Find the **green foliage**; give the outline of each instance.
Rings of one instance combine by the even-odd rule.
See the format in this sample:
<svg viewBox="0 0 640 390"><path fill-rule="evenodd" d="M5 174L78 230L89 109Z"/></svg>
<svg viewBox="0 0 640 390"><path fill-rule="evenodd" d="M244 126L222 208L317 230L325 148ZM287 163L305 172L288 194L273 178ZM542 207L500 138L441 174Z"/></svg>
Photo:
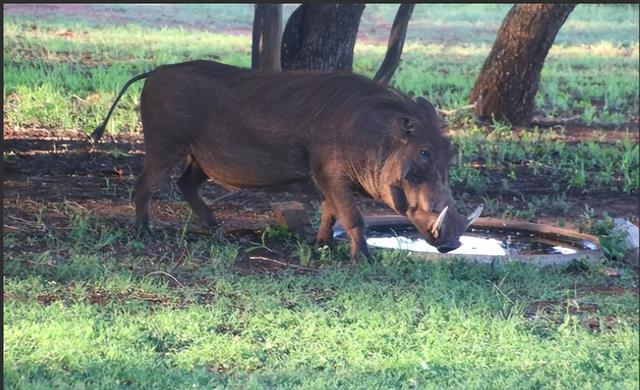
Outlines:
<svg viewBox="0 0 640 390"><path fill-rule="evenodd" d="M491 383L506 387L536 387L550 385L565 388L592 386L636 388L638 369L637 301L632 293L615 296L585 295L574 298L572 305L597 305L598 311L588 314L569 314L559 305L560 321L546 313L532 318L527 305L538 300L562 301L567 296L574 297L576 283L585 288L602 282L598 268L541 269L521 264L488 265L470 264L460 259L435 263L413 260L400 251L377 251L377 263L352 266L347 263L300 276L284 271L272 276L238 272L227 263L237 256L237 248L216 246L204 238L175 244L173 251L186 250L192 260L174 264L164 259L180 286L152 273L162 261L152 256L112 259L113 249L94 249L101 236L85 218L69 216L88 249L62 260L57 257L69 249L65 245L43 253L40 262L57 261L56 267L31 265L27 273L10 264L25 262L28 258L15 252L5 264L4 313L4 387L94 387L259 387L365 387L476 388ZM616 325L593 333L584 321L603 321L615 316ZM274 228L267 239L292 240L290 233ZM113 244L123 248L130 239L123 233ZM633 278L621 277L620 286L633 284ZM212 270L210 259L226 259ZM149 241L142 253L153 251L154 241Z"/></svg>
<svg viewBox="0 0 640 390"><path fill-rule="evenodd" d="M210 244L209 249L209 255L214 266L214 268L221 269L228 269L234 262L238 256L241 248L238 244L231 242L225 242L223 243L215 242Z"/></svg>
<svg viewBox="0 0 640 390"><path fill-rule="evenodd" d="M640 167L638 145L628 138L610 143L597 143L593 141L582 141L571 144L557 141L563 137L562 130L541 130L536 128L523 132L515 132L510 128L498 123L489 131L469 124L460 130L456 130L452 138L458 149L458 156L450 172L451 184L465 190L481 192L489 188L502 188L504 193L510 193L509 183L518 180L516 172L523 172L528 177L542 176L553 185L552 191L559 193L569 190L591 191L604 190L625 193L637 191L640 184L639 177Z"/></svg>
<svg viewBox="0 0 640 390"><path fill-rule="evenodd" d="M14 126L30 124L34 126L76 128L89 132L100 122L124 82L134 75L164 64L196 59L213 59L239 66L248 66L250 62L250 37L228 35L174 28L157 29L146 25L106 26L80 20L63 22L51 19L34 20L27 17L5 17L4 28L4 82L3 93L8 124ZM546 116L571 116L575 112L586 121L625 122L638 110L638 43L631 19L618 9L582 4L570 17L556 40L543 69L537 104ZM467 5L466 12L453 11L447 6L430 5L416 8L403 54L403 60L393 80L395 86L411 95L425 95L442 109L454 109L467 103L469 92L487 54L500 22L509 5L497 5L495 10L483 5ZM140 130L136 110L142 83L136 83L123 97L107 129L111 132ZM205 14L216 13L215 21L224 15L237 22L246 20L251 11L245 6L228 6L233 12L213 12L219 6L191 7L186 5L178 8L172 18L188 23L200 23ZM385 46L380 44L357 43L355 51L354 71L372 76L384 55ZM428 40L434 31L423 31L419 15L429 9L429 22L450 29L469 30L468 41L454 41L446 45ZM388 11L389 6L370 5L363 18L363 26ZM586 15L593 11L617 22L595 21ZM112 5L121 11L132 16L135 6L120 7ZM599 39L583 42L587 30ZM76 34L70 37L58 34L62 28ZM437 8L439 13L435 21L433 11ZM37 22L37 29L30 28Z"/></svg>
<svg viewBox="0 0 640 390"><path fill-rule="evenodd" d="M624 257L628 250L627 244L625 238L625 232L614 228L615 226L613 219L605 211L603 219L595 221L595 222L592 226L592 233L598 236L602 250L609 259L616 261L621 261Z"/></svg>

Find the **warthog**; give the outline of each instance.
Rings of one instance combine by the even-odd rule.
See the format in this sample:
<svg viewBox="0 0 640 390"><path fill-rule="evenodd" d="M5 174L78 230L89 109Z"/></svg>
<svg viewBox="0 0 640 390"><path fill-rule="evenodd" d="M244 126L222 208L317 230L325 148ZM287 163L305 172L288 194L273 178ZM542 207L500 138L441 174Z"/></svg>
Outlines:
<svg viewBox="0 0 640 390"><path fill-rule="evenodd" d="M145 146L144 168L135 188L136 225L148 229L148 209L152 189L181 159L188 158L188 164L177 184L196 215L212 227L217 225L212 213L199 194L199 187L207 178L227 188L267 187L302 181L311 181L322 195L320 227L317 236L317 244L330 244L333 238L333 226L337 218L344 225L351 240L351 258L356 261L360 253L371 259L365 238L365 227L354 197L354 191L381 201L409 219L424 237L441 252L450 251L460 246L459 238L480 212L480 207L469 216L462 216L456 209L448 183L448 169L453 153L452 143L441 131L436 110L426 99L419 97L415 101L394 89L352 73L281 72L248 70L210 61L201 60L162 66L133 78L126 83L103 122L92 134L94 141L99 139L118 101L131 83L146 77L140 104Z"/></svg>

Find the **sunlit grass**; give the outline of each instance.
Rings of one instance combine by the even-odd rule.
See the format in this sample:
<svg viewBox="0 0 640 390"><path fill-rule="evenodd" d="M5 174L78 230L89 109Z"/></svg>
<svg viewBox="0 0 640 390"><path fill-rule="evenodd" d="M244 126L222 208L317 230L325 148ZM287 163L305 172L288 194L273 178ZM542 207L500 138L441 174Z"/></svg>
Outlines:
<svg viewBox="0 0 640 390"><path fill-rule="evenodd" d="M85 23L39 22L34 30L30 19L15 18L5 21L4 61L5 75L3 91L5 100L16 104L5 104L8 121L11 126L30 126L77 128L87 132L91 131L125 81L134 75L165 63L172 63L195 59L212 59L239 66L248 66L250 61L250 37L219 34L175 28L152 29L138 26L94 27ZM638 44L623 46L609 42L601 42L590 45L556 45L552 49L544 69L537 99L538 106L546 115L563 116L581 115L588 122L599 120L620 123L630 119L638 111ZM469 92L491 46L484 43L430 44L408 41L405 47L402 62L392 82L398 88L413 95L425 95L442 109L454 109L467 103ZM134 109L142 85L136 84L127 94L107 131L134 131L139 129ZM384 55L385 45L358 43L355 50L354 71L370 76L375 73ZM90 105L82 101L91 95Z"/></svg>
<svg viewBox="0 0 640 390"><path fill-rule="evenodd" d="M5 20L4 92L6 121L10 126L21 127L31 126L79 129L88 133L100 122L124 82L134 75L164 64L199 58L213 59L239 66L249 66L250 37L219 34L175 28L154 29L140 26L126 26L96 27L80 21L67 24L56 22L39 22L34 29L32 20L21 18ZM571 117L577 115L587 124L597 121L620 123L633 119L637 115L639 82L638 69L639 44L625 45L602 41L591 44L557 44L552 47L545 65L536 102L539 110L545 115L553 117ZM491 45L483 43L426 44L410 40L405 46L402 63L391 83L409 94L426 96L442 109L453 109L468 104L468 95ZM515 156L498 152L497 165L489 169L507 169L498 165L505 159L529 160L536 171L544 164L555 167L552 172L559 186L578 188L604 188L608 186L626 192L638 189L636 158L626 158L628 146L602 146L609 152L582 155L583 145L569 147L570 151L559 155L567 161L552 163L558 157L553 140L540 144L545 146L529 153L519 139L503 140L491 147L525 154ZM137 110L142 83L137 83L125 94L108 127L108 132L141 131ZM385 53L386 45L358 43L355 49L354 71L370 76L375 73ZM470 189L483 190L490 184L473 169L463 164L453 169L453 181ZM466 150L464 156L469 160L480 157L493 161L495 151ZM585 174L578 178L571 177L571 172L577 168ZM474 145L481 145L484 134L474 137ZM462 145L470 144L461 138Z"/></svg>
<svg viewBox="0 0 640 390"><path fill-rule="evenodd" d="M640 45L637 43L633 45L622 45L608 41L603 41L596 43L587 45L583 44L577 45L571 45L557 44L551 47L548 58L569 58L580 59L597 57L608 58L618 58L619 60L628 58L637 62L640 51Z"/></svg>
<svg viewBox="0 0 640 390"><path fill-rule="evenodd" d="M8 388L47 388L73 385L91 387L250 387L347 387L351 388L400 387L481 387L489 383L505 387L542 387L613 386L624 389L637 387L638 365L637 301L632 293L610 296L582 292L604 280L600 264L577 273L569 268L542 269L520 264L477 265L460 261L428 262L413 260L397 252L377 252L377 264L363 263L354 267L336 261L320 266L315 274L297 275L284 271L273 275L237 273L230 265L218 266L211 248L222 245L205 238L158 237L170 251L183 250L184 260L159 260L141 248L156 245L153 241L142 243L122 227L60 205L50 205L69 217L69 231L52 231L44 238L30 238L31 245L47 244L46 257L11 250L4 264L4 385ZM558 303L557 311L533 319L527 307L539 299ZM566 306L596 305L598 311L579 315L565 314ZM633 274L625 272L614 283L621 288L633 284ZM161 275L151 276L157 270L170 271L180 282L179 287ZM602 324L600 331L591 331L586 322ZM264 244L270 246L283 234L273 235ZM20 240L11 233L4 238Z"/></svg>

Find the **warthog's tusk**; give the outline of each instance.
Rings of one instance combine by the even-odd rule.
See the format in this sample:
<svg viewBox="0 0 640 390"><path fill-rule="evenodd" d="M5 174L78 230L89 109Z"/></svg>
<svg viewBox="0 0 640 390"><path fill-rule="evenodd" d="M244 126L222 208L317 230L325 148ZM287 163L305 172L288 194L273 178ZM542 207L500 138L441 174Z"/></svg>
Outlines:
<svg viewBox="0 0 640 390"><path fill-rule="evenodd" d="M446 206L440 213L431 230L432 235L435 240L439 237L439 233L441 229L441 226L444 220L446 214L448 210L448 206Z"/></svg>
<svg viewBox="0 0 640 390"><path fill-rule="evenodd" d="M483 210L483 205L480 205L471 213L467 216L467 224L465 230L470 226L478 219L481 214Z"/></svg>

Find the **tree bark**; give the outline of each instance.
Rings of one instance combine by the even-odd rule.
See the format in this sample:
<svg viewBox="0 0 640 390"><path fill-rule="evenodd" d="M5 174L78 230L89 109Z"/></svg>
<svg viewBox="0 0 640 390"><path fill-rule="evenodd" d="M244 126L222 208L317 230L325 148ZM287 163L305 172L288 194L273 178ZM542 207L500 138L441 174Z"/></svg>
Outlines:
<svg viewBox="0 0 640 390"><path fill-rule="evenodd" d="M336 70L352 70L353 51L361 16L365 8L365 4L301 4L293 13L287 22L282 39L281 60L282 70L313 70L325 72Z"/></svg>
<svg viewBox="0 0 640 390"><path fill-rule="evenodd" d="M282 28L282 4L256 4L254 12L253 32L252 37L252 69L273 69L280 70L280 60Z"/></svg>
<svg viewBox="0 0 640 390"><path fill-rule="evenodd" d="M483 120L497 119L506 120L514 125L527 125L531 119L535 105L535 99L544 62L559 30L576 4L515 4L502 23L491 51L483 66L470 95L470 103L476 103L475 113L478 119Z"/></svg>
<svg viewBox="0 0 640 390"><path fill-rule="evenodd" d="M384 59L378 71L374 77L374 80L386 84L388 84L392 78L400 62L400 60L406 35L407 27L414 8L414 4L401 4L399 7L393 23L389 38L387 51Z"/></svg>

